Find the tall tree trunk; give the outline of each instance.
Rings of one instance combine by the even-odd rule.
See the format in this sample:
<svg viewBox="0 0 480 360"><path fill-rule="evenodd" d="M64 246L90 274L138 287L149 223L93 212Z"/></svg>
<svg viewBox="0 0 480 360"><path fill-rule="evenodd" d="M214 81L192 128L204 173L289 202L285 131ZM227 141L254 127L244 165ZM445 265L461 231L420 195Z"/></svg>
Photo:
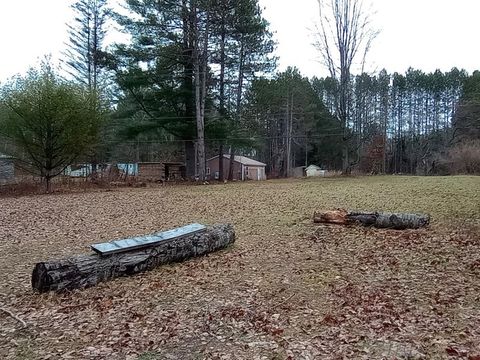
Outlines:
<svg viewBox="0 0 480 360"><path fill-rule="evenodd" d="M240 120L241 112L241 106L243 90L244 70L244 64L245 60L244 47L243 39L242 37L241 43L239 61L238 80L238 84L236 102L236 113L237 119L235 120L239 121Z"/></svg>
<svg viewBox="0 0 480 360"><path fill-rule="evenodd" d="M229 168L228 177L228 181L232 181L233 179L234 160L235 155L233 146L231 146L230 151ZM240 178L239 180L241 180Z"/></svg>
<svg viewBox="0 0 480 360"><path fill-rule="evenodd" d="M46 185L46 191L47 193L51 193L51 179L50 175L48 175L45 177Z"/></svg>
<svg viewBox="0 0 480 360"><path fill-rule="evenodd" d="M196 152L195 142L192 140L188 140L184 142L185 158L185 163L186 167L185 168L186 172L185 174L188 179L192 179L195 175L196 160L195 162L196 155L195 150Z"/></svg>
<svg viewBox="0 0 480 360"><path fill-rule="evenodd" d="M349 151L348 138L344 136L343 138L342 151L342 171L344 175L349 175L351 172L349 156Z"/></svg>
<svg viewBox="0 0 480 360"><path fill-rule="evenodd" d="M201 181L206 180L206 168L205 145L205 128L204 124L205 114L206 90L208 54L209 28L209 15L207 11L204 34L203 45L203 51L200 57L198 44L200 35L198 29L198 13L196 13L196 22L197 44L196 49L197 53L196 60L197 58L196 67L196 80L200 80L199 81L196 87L196 91L197 111L200 110L200 116L197 115L197 128L198 154L199 170L198 174Z"/></svg>
<svg viewBox="0 0 480 360"><path fill-rule="evenodd" d="M305 167L308 167L308 137L306 137L305 142Z"/></svg>
<svg viewBox="0 0 480 360"><path fill-rule="evenodd" d="M203 113L204 109L203 88L200 64L201 60L200 45L200 37L198 11L195 0L192 4L193 9L194 29L195 34L194 39L194 61L195 93L196 115L197 139L197 160L196 164L197 168L196 174L202 182L205 180L205 149L204 126L204 120Z"/></svg>
<svg viewBox="0 0 480 360"><path fill-rule="evenodd" d="M293 106L294 108L293 101L293 93L291 94L290 111L289 127L288 132L288 140L287 169L287 177L289 177L293 174L291 174L292 162L292 142L293 122Z"/></svg>
<svg viewBox="0 0 480 360"><path fill-rule="evenodd" d="M286 101L285 126L284 139L285 149L285 153L284 162L285 160L284 169L284 177L287 178L289 177L290 167L290 132L289 134L290 128L290 111L291 113L290 106L291 106L290 101L290 95L291 94L287 93Z"/></svg>
<svg viewBox="0 0 480 360"><path fill-rule="evenodd" d="M201 92L200 77L199 72L200 70L198 64L195 65L196 93L196 104L197 140L197 170L196 172L201 182L205 180L205 150L204 127L204 120L202 116L201 105Z"/></svg>
<svg viewBox="0 0 480 360"><path fill-rule="evenodd" d="M346 65L347 64L346 53L347 49L340 48L340 54L341 68L340 81L339 108L338 110L343 129L343 149L342 153L343 157L343 165L342 172L347 175L350 174L350 168L351 166L349 157L350 149L350 139L348 119L348 103L347 98L349 89L350 75L349 70Z"/></svg>
<svg viewBox="0 0 480 360"><path fill-rule="evenodd" d="M239 58L238 83L237 93L236 100L236 123L240 122L241 116L241 106L243 89L244 67L245 56L244 51L244 43L242 37L241 42ZM235 153L234 147L235 146L231 145L230 152L229 170L228 179L229 181L233 180L233 172ZM243 179L241 175L239 180Z"/></svg>
<svg viewBox="0 0 480 360"><path fill-rule="evenodd" d="M225 19L223 16L222 21L221 28L220 59L220 66L219 89L220 115L222 123L226 123L225 92L225 63L226 59L225 50L226 34L225 23ZM223 182L225 177L224 174L224 161L223 163L224 140L220 138L219 143L219 181Z"/></svg>
<svg viewBox="0 0 480 360"><path fill-rule="evenodd" d="M98 33L98 25L99 21L98 16L98 9L96 5L97 4L93 4L93 31L91 48L90 53L92 65L91 73L90 75L92 79L91 84L90 92L90 96L95 95L95 99L98 95L99 89L98 82L99 62L99 58L98 54L101 49L100 48ZM92 170L91 175L92 179L97 179L97 169L99 153L99 149L97 146L93 146L93 152L91 162L91 166ZM99 110L99 105L95 100L92 105L92 109L96 115Z"/></svg>
<svg viewBox="0 0 480 360"><path fill-rule="evenodd" d="M218 152L219 160L219 178L218 180L222 182L224 181L224 172L223 149L223 143L221 142L219 146L219 154Z"/></svg>
<svg viewBox="0 0 480 360"><path fill-rule="evenodd" d="M190 122L190 120L195 118L193 75L194 71L193 60L193 48L194 44L193 39L193 28L191 15L188 7L187 0L182 0L182 11L183 39L182 43L183 51L182 61L183 69L183 100L185 109L184 114L185 119ZM193 121L192 122L192 130L188 135L189 140L185 141L185 151L186 177L192 179L196 175L195 148L194 138L196 137Z"/></svg>
<svg viewBox="0 0 480 360"><path fill-rule="evenodd" d="M204 37L203 50L202 76L202 96L201 111L202 121L204 124L205 118L205 111L207 92L207 76L209 56L208 53L209 36L210 24L210 15L208 11L207 11ZM202 166L205 172L206 167L205 144L204 145L204 158Z"/></svg>

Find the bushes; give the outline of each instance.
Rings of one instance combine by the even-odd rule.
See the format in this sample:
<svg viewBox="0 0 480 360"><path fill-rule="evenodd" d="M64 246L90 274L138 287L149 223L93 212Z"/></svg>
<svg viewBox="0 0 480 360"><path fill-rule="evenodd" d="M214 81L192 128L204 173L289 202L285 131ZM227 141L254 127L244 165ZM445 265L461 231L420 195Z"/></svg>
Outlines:
<svg viewBox="0 0 480 360"><path fill-rule="evenodd" d="M480 175L480 140L472 140L474 141L465 142L457 145L450 149L444 156L439 159L437 168L435 172L439 174L451 174L449 175L465 174Z"/></svg>
<svg viewBox="0 0 480 360"><path fill-rule="evenodd" d="M384 150L386 145L384 137L381 135L375 135L367 145L365 149L362 153L358 166L358 170L362 173L367 174L379 174L385 172L384 165Z"/></svg>

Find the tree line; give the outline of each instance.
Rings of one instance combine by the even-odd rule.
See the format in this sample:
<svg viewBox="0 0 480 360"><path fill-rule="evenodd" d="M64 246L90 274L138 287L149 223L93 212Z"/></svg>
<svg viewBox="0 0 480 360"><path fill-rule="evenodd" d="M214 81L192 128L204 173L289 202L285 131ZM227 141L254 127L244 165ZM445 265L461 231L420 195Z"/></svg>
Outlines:
<svg viewBox="0 0 480 360"><path fill-rule="evenodd" d="M1 135L7 144L4 148L22 162L25 167L49 181L73 161L87 161L95 170L98 163L182 159L185 164L187 178L205 179L206 159L210 156L227 153L253 156L267 163L269 177L290 177L296 168L314 163L327 168L349 172L354 169L372 173L436 173L448 171L446 164L458 155L460 140L473 142L479 138L478 121L480 83L478 72L469 75L463 70L427 73L410 68L405 74L387 73L351 75L356 54L367 52L377 32L369 29L369 20L355 0L331 0L332 21L326 21L325 11L321 13L319 51L323 54L330 77L307 79L294 67L277 73L273 36L257 0L124 0L122 12L109 8L106 0L79 0L72 6L76 16L69 24L69 39L61 68L70 76L61 76L48 61L23 77L18 77L2 87L0 113ZM115 22L128 37L130 41L107 46L104 39ZM226 169L220 168L220 180L232 178L231 165ZM340 37L333 43L327 36L331 30ZM334 30L342 24L345 34ZM319 0L320 9L328 1ZM358 37L354 43L351 34Z"/></svg>
<svg viewBox="0 0 480 360"><path fill-rule="evenodd" d="M349 81L347 101L348 127L351 133L350 144L351 158L353 163L364 171L380 173L417 173L424 174L435 172L435 161L441 153L457 142L461 124L457 120L463 105L460 100L465 96L464 85L478 74L474 73L471 78L464 70L453 69L447 72L436 71L432 73L428 73L410 68L403 74L395 73L389 75L385 69L374 75L365 73L357 76L352 76ZM332 78L313 79L314 87L331 112L335 111L337 84ZM473 129L476 124L470 124Z"/></svg>

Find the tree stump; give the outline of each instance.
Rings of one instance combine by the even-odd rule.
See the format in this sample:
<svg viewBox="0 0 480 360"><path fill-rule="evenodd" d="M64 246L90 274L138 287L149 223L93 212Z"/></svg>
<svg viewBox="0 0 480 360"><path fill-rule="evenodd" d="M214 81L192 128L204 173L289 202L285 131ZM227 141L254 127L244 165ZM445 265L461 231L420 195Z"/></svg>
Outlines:
<svg viewBox="0 0 480 360"><path fill-rule="evenodd" d="M41 293L51 291L62 291L93 286L101 282L150 270L160 265L175 262L202 255L225 248L235 242L235 232L233 226L229 224L220 224L207 227L205 231L158 244L152 247L140 249L104 256L96 254L74 256L69 258L37 263L34 268L31 281L33 289Z"/></svg>

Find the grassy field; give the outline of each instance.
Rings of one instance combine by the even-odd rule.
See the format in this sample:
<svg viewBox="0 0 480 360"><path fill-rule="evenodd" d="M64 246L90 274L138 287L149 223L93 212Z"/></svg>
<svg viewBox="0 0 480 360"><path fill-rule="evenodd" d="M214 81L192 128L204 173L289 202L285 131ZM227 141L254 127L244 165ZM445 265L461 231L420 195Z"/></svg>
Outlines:
<svg viewBox="0 0 480 360"><path fill-rule="evenodd" d="M480 177L409 177L397 176L268 181L206 186L177 186L10 198L0 198L0 306L26 322L26 326L0 310L0 358L13 359L398 359L416 358L480 360ZM102 284L96 287L64 294L33 294L30 285L30 274L35 262L87 252L91 243L167 229L192 222L233 222L238 240L230 249L178 264L163 266L151 272ZM402 231L314 225L311 220L314 210L340 209L428 212L433 217L429 229Z"/></svg>

